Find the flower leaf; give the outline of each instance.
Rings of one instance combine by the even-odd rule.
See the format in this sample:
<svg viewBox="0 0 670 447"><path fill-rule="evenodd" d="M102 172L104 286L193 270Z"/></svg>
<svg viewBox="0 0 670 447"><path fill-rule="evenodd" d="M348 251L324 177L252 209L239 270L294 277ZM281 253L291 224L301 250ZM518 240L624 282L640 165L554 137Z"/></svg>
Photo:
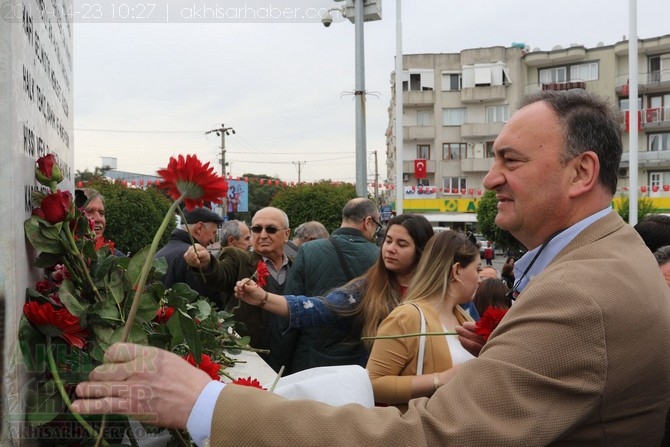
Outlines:
<svg viewBox="0 0 670 447"><path fill-rule="evenodd" d="M140 302L138 310L136 317L136 321L139 323L152 321L156 316L157 313L160 306L158 302L151 297L151 293L146 292L141 295ZM130 303L131 299L128 300Z"/></svg>
<svg viewBox="0 0 670 447"><path fill-rule="evenodd" d="M25 315L22 315L19 326L19 345L25 367L28 372L44 372L46 369L46 337L42 333L29 323Z"/></svg>
<svg viewBox="0 0 670 447"><path fill-rule="evenodd" d="M62 254L56 254L43 252L39 254L34 263L35 267L42 268L47 268L52 267L61 262L62 262Z"/></svg>
<svg viewBox="0 0 670 447"><path fill-rule="evenodd" d="M194 355L195 358L200 358L202 354L202 347L195 322L188 314L180 310L178 311L178 320L181 327L184 338L190 348L190 352Z"/></svg>
<svg viewBox="0 0 670 447"><path fill-rule="evenodd" d="M124 273L120 270L115 270L111 272L109 280L106 284L106 288L108 289L109 293L117 304L121 303L124 298L124 284L123 279Z"/></svg>
<svg viewBox="0 0 670 447"><path fill-rule="evenodd" d="M121 316L120 311L117 305L111 300L105 300L105 301L96 303L90 306L87 313L95 315L109 324L113 325L117 325L121 323Z"/></svg>
<svg viewBox="0 0 670 447"><path fill-rule="evenodd" d="M40 426L53 420L65 407L65 405L55 384L54 380L50 380L45 383L41 384L35 393L27 393L26 404L26 410L28 414L27 418L32 426Z"/></svg>
<svg viewBox="0 0 670 447"><path fill-rule="evenodd" d="M148 345L148 340L147 335L143 328L139 324L134 323L131 328L128 337L127 342L132 343L144 345ZM124 329L123 327L118 327L114 332L112 336L112 343L121 342Z"/></svg>
<svg viewBox="0 0 670 447"><path fill-rule="evenodd" d="M134 286L136 285L150 248L151 247L145 247L132 256L128 265L127 270L128 276L131 284Z"/></svg>
<svg viewBox="0 0 670 447"><path fill-rule="evenodd" d="M87 303L81 301L77 298L73 283L68 279L64 279L59 289L59 297L62 302L70 313L80 318L85 314L89 306Z"/></svg>
<svg viewBox="0 0 670 447"><path fill-rule="evenodd" d="M33 216L24 222L24 228L26 236L34 248L38 251L55 254L64 254L65 250L60 238L60 224L52 225L36 216Z"/></svg>

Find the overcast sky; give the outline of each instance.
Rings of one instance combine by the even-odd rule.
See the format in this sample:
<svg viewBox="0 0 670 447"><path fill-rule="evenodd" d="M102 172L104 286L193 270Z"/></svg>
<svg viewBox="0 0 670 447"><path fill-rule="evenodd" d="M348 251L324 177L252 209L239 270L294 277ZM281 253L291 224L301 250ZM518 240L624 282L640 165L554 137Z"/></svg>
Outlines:
<svg viewBox="0 0 670 447"><path fill-rule="evenodd" d="M232 176L248 173L275 175L286 181L297 181L299 166L302 181L325 179L355 182L355 103L350 93L354 88L354 24L338 20L326 29L317 18L310 21L301 17L320 8L338 7L344 3L326 0L200 0L192 3L172 0L133 12L150 17L116 23L76 23L74 30L74 118L75 170L93 169L101 164L101 157L117 157L118 169L151 175L166 165L171 155L193 154L218 166L221 138L204 132L224 125L237 131L225 138L226 156ZM403 53L455 53L464 49L521 43L544 50L575 43L594 48L600 41L609 46L628 36L628 0L494 1L413 0L402 2ZM391 74L394 69L396 16L395 0L383 0L383 20L365 23L365 66L366 74L368 175L374 175L374 150L378 154L379 181L385 179L385 131L387 127ZM645 38L670 34L670 1L642 0L638 2L638 37ZM200 20L203 5L212 8L242 6L261 15L269 8L292 8L300 18L281 17L267 21L230 17L220 20ZM111 11L103 11L107 22L112 21ZM190 22L180 17L192 15Z"/></svg>

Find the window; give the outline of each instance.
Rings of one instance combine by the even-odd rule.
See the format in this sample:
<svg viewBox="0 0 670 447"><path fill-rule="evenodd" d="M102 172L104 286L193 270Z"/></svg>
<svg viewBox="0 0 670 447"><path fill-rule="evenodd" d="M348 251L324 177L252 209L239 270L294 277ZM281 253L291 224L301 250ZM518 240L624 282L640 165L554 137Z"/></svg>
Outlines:
<svg viewBox="0 0 670 447"><path fill-rule="evenodd" d="M432 117L432 111L418 111L416 112L417 116L417 126L429 126L431 125Z"/></svg>
<svg viewBox="0 0 670 447"><path fill-rule="evenodd" d="M658 133L654 134L648 134L648 151L663 151L670 150L670 133Z"/></svg>
<svg viewBox="0 0 670 447"><path fill-rule="evenodd" d="M539 72L539 80L541 84L555 83L560 82L567 82L566 67L554 67L556 68L542 69Z"/></svg>
<svg viewBox="0 0 670 447"><path fill-rule="evenodd" d="M467 143L443 143L443 160L458 160L467 158Z"/></svg>
<svg viewBox="0 0 670 447"><path fill-rule="evenodd" d="M417 179L417 186L430 186L430 182L429 179L425 178L423 179Z"/></svg>
<svg viewBox="0 0 670 447"><path fill-rule="evenodd" d="M443 126L452 126L461 125L465 122L466 116L466 108L448 108L443 110Z"/></svg>
<svg viewBox="0 0 670 447"><path fill-rule="evenodd" d="M655 186L661 189L665 185L670 185L670 171L658 171L656 172L649 172L649 186L653 188Z"/></svg>
<svg viewBox="0 0 670 447"><path fill-rule="evenodd" d="M588 81L597 80L599 77L599 62L588 62L579 64L549 68L539 69L539 84L563 83L570 81Z"/></svg>
<svg viewBox="0 0 670 447"><path fill-rule="evenodd" d="M454 177L443 177L443 188L444 194L460 194L467 189L467 185L466 178Z"/></svg>
<svg viewBox="0 0 670 447"><path fill-rule="evenodd" d="M583 63L585 64L574 65L570 67L570 80L574 80L589 81L598 79L598 63L596 62Z"/></svg>
<svg viewBox="0 0 670 447"><path fill-rule="evenodd" d="M494 151L493 149L494 141L487 141L485 144L486 148L485 157L488 158L494 158Z"/></svg>
<svg viewBox="0 0 670 447"><path fill-rule="evenodd" d="M430 158L430 145L424 144L421 144L417 145L417 157L415 158L429 160Z"/></svg>
<svg viewBox="0 0 670 447"><path fill-rule="evenodd" d="M413 70L408 72L403 72L403 91L430 91L434 90L434 77L433 70Z"/></svg>
<svg viewBox="0 0 670 447"><path fill-rule="evenodd" d="M629 105L629 100L630 99L626 98L624 99L620 99L619 102L619 107L621 111L629 110L630 106ZM642 101L640 97L638 97L638 109L639 111L642 107Z"/></svg>
<svg viewBox="0 0 670 447"><path fill-rule="evenodd" d="M485 63L470 65L464 65L462 68L462 88L471 88L479 86L491 86L508 85L512 83L508 72L505 63L500 62L494 63Z"/></svg>
<svg viewBox="0 0 670 447"><path fill-rule="evenodd" d="M500 105L494 106L486 107L486 123L492 123L507 122L509 118L509 105Z"/></svg>
<svg viewBox="0 0 670 447"><path fill-rule="evenodd" d="M462 77L461 73L442 73L442 91L456 91L461 90L462 86Z"/></svg>
<svg viewBox="0 0 670 447"><path fill-rule="evenodd" d="M648 61L649 65L649 82L656 82L660 81L661 67L661 60L660 56L652 56L654 57L649 57Z"/></svg>

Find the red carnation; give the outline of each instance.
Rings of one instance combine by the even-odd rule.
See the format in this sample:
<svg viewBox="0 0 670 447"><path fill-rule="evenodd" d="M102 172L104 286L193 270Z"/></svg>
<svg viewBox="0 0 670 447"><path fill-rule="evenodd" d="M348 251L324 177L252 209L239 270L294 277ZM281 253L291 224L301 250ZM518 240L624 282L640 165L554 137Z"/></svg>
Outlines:
<svg viewBox="0 0 670 447"><path fill-rule="evenodd" d="M56 287L54 283L48 280L41 280L43 281L38 281L36 284L36 291L41 294L43 295L47 295L54 287Z"/></svg>
<svg viewBox="0 0 670 447"><path fill-rule="evenodd" d="M185 205L188 211L203 206L204 202L222 203L222 198L226 196L228 188L227 184L223 178L214 172L214 168L209 166L209 163L204 164L194 155L183 156L179 155L178 160L171 156L167 168L156 171L163 179L159 188L168 190L168 194L176 201L183 195Z"/></svg>
<svg viewBox="0 0 670 447"><path fill-rule="evenodd" d="M52 182L58 183L63 180L63 175L56 161L54 154L48 154L42 157L37 160L37 166L35 172L36 178L38 182L49 187Z"/></svg>
<svg viewBox="0 0 670 447"><path fill-rule="evenodd" d="M491 334L496 328L506 313L507 309L496 308L489 306L485 311L478 322L476 324L475 332L486 340L488 340Z"/></svg>
<svg viewBox="0 0 670 447"><path fill-rule="evenodd" d="M69 191L59 191L45 196L42 200L40 208L36 209L33 213L43 218L52 224L62 222L74 216L74 205L72 201L72 197Z"/></svg>
<svg viewBox="0 0 670 447"><path fill-rule="evenodd" d="M221 367L221 366L216 363L212 362L210 356L203 354L202 353L200 362L197 366L193 356L190 352L185 359L192 365L197 367L207 373L212 379L216 380L220 380L220 377L218 373Z"/></svg>
<svg viewBox="0 0 670 447"><path fill-rule="evenodd" d="M41 332L49 336L58 336L62 338L71 345L80 349L84 348L88 334L88 330L81 327L79 318L71 314L66 308L62 308L55 310L53 306L49 304L42 304L32 301L24 304L23 310L25 315L29 322L38 327Z"/></svg>
<svg viewBox="0 0 670 447"><path fill-rule="evenodd" d="M259 287L264 288L267 284L267 277L269 276L269 272L267 267L264 261L259 260L254 274L256 282Z"/></svg>
<svg viewBox="0 0 670 447"><path fill-rule="evenodd" d="M161 324L165 324L170 318L173 314L175 310L173 307L166 306L166 307L161 306L158 311L156 316L154 320L158 323Z"/></svg>
<svg viewBox="0 0 670 447"><path fill-rule="evenodd" d="M253 379L250 377L246 378L240 378L236 379L231 383L239 385L252 387L257 388L262 390L266 390L257 379Z"/></svg>

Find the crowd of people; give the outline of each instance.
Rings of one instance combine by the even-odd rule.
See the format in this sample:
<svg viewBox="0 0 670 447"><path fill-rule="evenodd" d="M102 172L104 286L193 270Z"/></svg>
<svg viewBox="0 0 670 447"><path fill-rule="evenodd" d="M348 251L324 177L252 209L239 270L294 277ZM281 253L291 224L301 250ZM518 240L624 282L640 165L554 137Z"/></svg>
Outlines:
<svg viewBox="0 0 670 447"><path fill-rule="evenodd" d="M388 221L380 248L370 242L381 228L378 208L368 199L353 199L343 208L341 228L296 246L295 257L285 253L291 230L285 212L269 206L256 212L250 225L252 251L229 244L215 256L206 248L213 225L195 218L185 223L203 231L203 239L183 250L182 269L200 273L194 279L221 293L224 306L235 314L240 335L250 335L253 345L270 350L265 359L276 370L283 365L292 372L317 366L357 364L368 368L377 408L348 405L336 408L317 402L288 400L270 392L218 382L172 353L151 347L128 344L114 344L106 353L107 363L91 372L90 381L78 384L73 409L84 414L114 413L151 416L158 426L187 429L199 445L481 445L661 445L670 406L670 286L670 240L667 222L645 219L633 229L611 208L623 148L618 117L607 100L582 90L536 92L525 99L494 141L494 163L484 180L485 188L495 191L498 202L497 226L510 232L529 251L518 260L510 256L499 275L495 268L483 268L479 249L464 234L447 230L434 236L431 224L420 215L401 214ZM479 334L476 320L490 307L508 311L488 339ZM260 288L256 274L258 261L268 266L267 284ZM311 328L327 329L300 342L300 334Z"/></svg>

